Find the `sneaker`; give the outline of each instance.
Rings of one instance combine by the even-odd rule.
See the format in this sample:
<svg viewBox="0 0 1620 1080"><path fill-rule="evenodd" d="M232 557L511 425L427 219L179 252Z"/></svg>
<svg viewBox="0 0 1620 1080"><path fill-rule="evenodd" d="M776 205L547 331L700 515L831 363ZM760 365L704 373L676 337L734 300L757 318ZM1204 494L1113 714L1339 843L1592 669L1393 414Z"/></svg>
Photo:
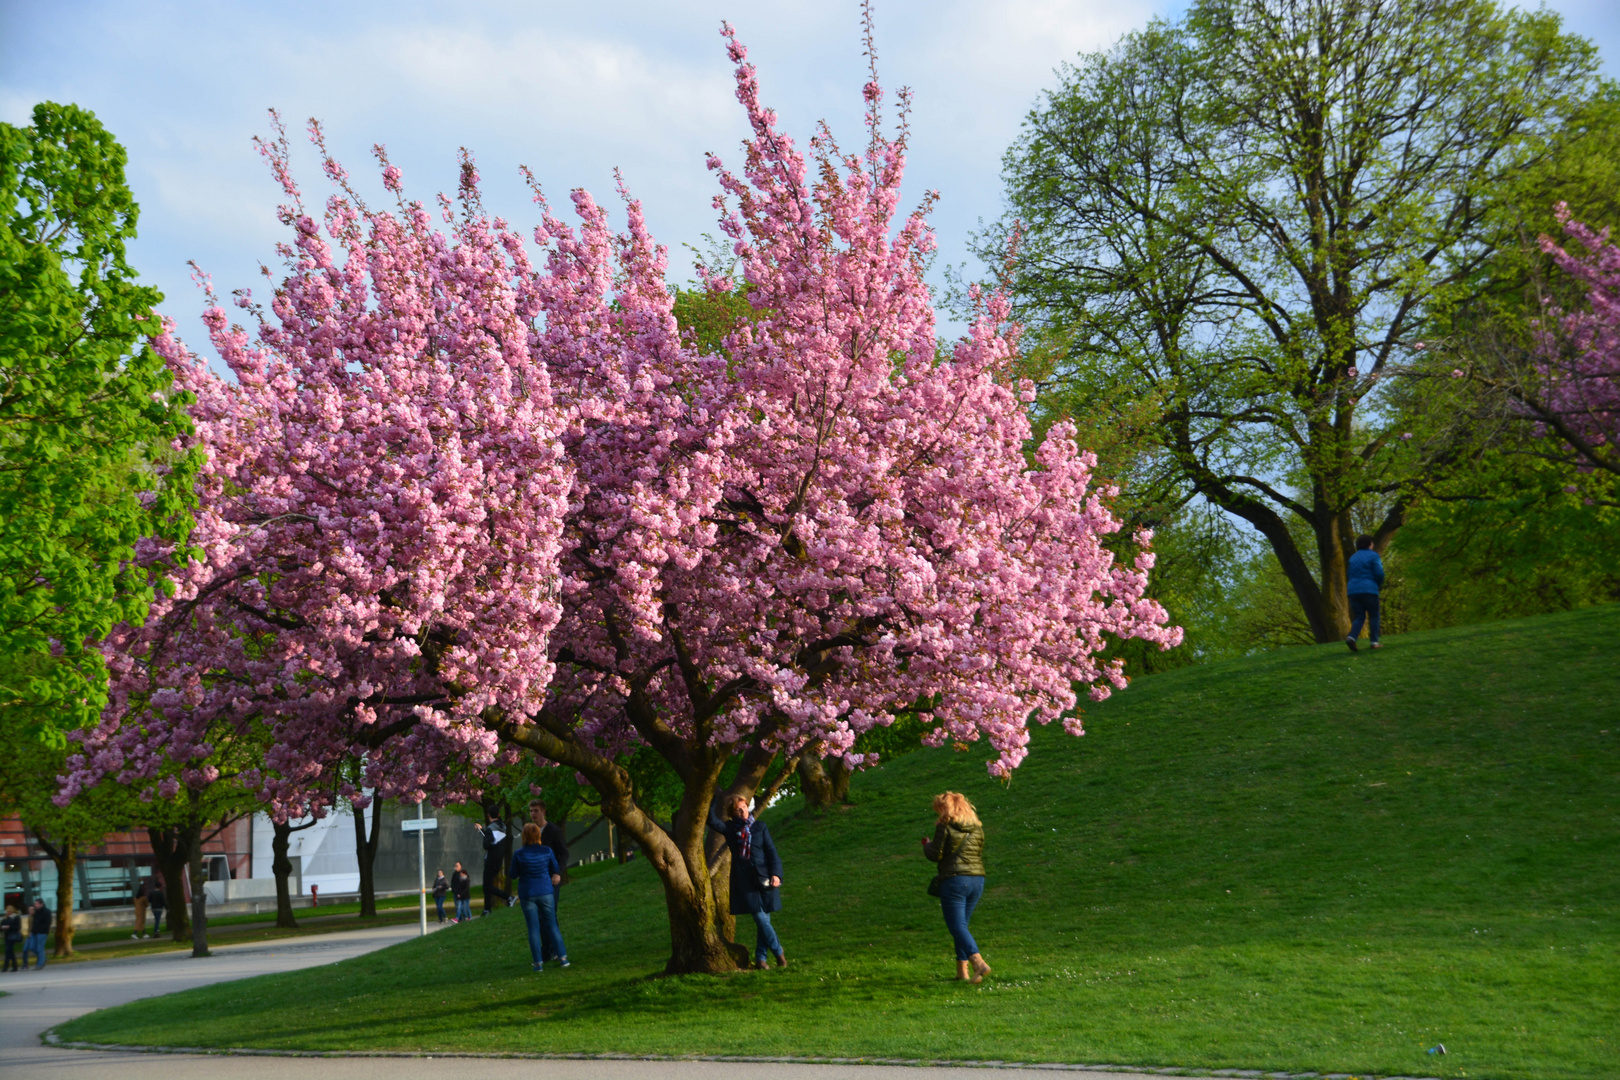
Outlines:
<svg viewBox="0 0 1620 1080"><path fill-rule="evenodd" d="M543 972L544 968L543 963L533 963L532 970L537 973Z"/></svg>
<svg viewBox="0 0 1620 1080"><path fill-rule="evenodd" d="M565 969L571 966L570 962L567 957L562 957L559 962L561 967Z"/></svg>
<svg viewBox="0 0 1620 1080"><path fill-rule="evenodd" d="M1381 649L1382 647L1381 643L1377 642L1373 642L1370 647L1375 650Z"/></svg>
<svg viewBox="0 0 1620 1080"><path fill-rule="evenodd" d="M1357 638L1348 635L1344 641L1352 653L1358 651L1358 647Z"/></svg>
<svg viewBox="0 0 1620 1080"><path fill-rule="evenodd" d="M136 934L132 933L130 936L132 940L139 940L141 935Z"/></svg>

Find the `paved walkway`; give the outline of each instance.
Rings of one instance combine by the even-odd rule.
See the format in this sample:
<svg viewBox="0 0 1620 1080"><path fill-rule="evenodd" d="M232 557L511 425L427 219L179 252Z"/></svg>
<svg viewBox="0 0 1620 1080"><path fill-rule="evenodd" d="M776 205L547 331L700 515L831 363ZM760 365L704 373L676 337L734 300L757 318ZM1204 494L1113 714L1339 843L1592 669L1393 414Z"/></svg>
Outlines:
<svg viewBox="0 0 1620 1080"><path fill-rule="evenodd" d="M0 977L0 1047L0 1075L7 1080L220 1080L303 1080L310 1077L339 1077L357 1080L442 1080L447 1072L474 1075L484 1080L531 1080L541 1074L552 1080L753 1080L763 1075L800 1080L962 1080L973 1072L946 1068L684 1061L629 1061L489 1059L448 1061L442 1057L309 1059L299 1057L235 1056L227 1063L216 1056L66 1050L42 1045L40 1035L51 1027L95 1009L218 982L333 963L409 939L419 931L415 923L216 948L212 957L194 960L186 953L172 953L61 965ZM1053 1075L1049 1070L997 1069L991 1075L1011 1078ZM1100 1080L1149 1080L1145 1074L1086 1072Z"/></svg>

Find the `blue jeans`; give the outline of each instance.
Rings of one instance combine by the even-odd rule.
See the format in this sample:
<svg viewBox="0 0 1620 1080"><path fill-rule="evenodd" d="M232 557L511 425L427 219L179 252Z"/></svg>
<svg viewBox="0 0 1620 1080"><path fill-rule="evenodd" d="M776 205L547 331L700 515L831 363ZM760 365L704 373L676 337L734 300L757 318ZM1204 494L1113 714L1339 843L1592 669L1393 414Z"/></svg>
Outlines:
<svg viewBox="0 0 1620 1080"><path fill-rule="evenodd" d="M437 911L437 921L442 924L445 920L445 916L444 895L436 895L434 899Z"/></svg>
<svg viewBox="0 0 1620 1080"><path fill-rule="evenodd" d="M765 964L770 955L781 957L784 952L771 922L769 912L755 912L752 916L756 923L757 934L755 956L756 963Z"/></svg>
<svg viewBox="0 0 1620 1080"><path fill-rule="evenodd" d="M1379 642L1380 634L1380 599L1378 594L1355 593L1348 596L1350 611L1353 618L1349 636L1352 640L1359 637L1364 619L1368 620L1368 629L1370 641L1375 644Z"/></svg>
<svg viewBox="0 0 1620 1080"><path fill-rule="evenodd" d="M472 919L470 903L470 899L466 898L457 898L455 901L455 918L459 921Z"/></svg>
<svg viewBox="0 0 1620 1080"><path fill-rule="evenodd" d="M561 959L566 958L567 952L556 920L555 898L549 894L520 900L527 927L529 945L533 963L540 966L546 958Z"/></svg>
<svg viewBox="0 0 1620 1080"><path fill-rule="evenodd" d="M940 885L940 900L945 923L954 940L957 961L966 961L980 951L968 928L968 923L983 893L985 880L983 876L964 876L960 875L943 879Z"/></svg>
<svg viewBox="0 0 1620 1080"><path fill-rule="evenodd" d="M25 970L28 965L28 956L30 952L36 953L37 961L37 969L43 969L46 964L45 950L47 934L29 934L26 938L22 953L22 966Z"/></svg>

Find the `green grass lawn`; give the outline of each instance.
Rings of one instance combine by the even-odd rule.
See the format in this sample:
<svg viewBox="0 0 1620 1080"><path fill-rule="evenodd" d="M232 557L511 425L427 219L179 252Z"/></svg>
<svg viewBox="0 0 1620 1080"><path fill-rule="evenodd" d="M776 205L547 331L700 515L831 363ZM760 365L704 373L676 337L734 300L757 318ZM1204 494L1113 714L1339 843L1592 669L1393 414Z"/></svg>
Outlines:
<svg viewBox="0 0 1620 1080"><path fill-rule="evenodd" d="M1395 638L1379 653L1307 647L1147 678L1087 712L1088 735L1079 741L1047 728L1008 787L985 777L982 752L919 751L856 779L850 807L817 816L785 804L769 816L786 864L785 909L776 921L792 967L728 977L656 978L666 956L666 927L658 882L642 864L598 874L567 889L559 907L574 968L531 975L520 916L512 910L331 967L225 984L91 1014L60 1029L66 1039L200 1047L712 1053L1022 1060L1462 1077L1609 1078L1620 1072L1620 607ZM990 879L973 928L996 974L979 988L951 982L953 960L916 840L930 829L929 795L947 787L967 791L987 823Z"/></svg>

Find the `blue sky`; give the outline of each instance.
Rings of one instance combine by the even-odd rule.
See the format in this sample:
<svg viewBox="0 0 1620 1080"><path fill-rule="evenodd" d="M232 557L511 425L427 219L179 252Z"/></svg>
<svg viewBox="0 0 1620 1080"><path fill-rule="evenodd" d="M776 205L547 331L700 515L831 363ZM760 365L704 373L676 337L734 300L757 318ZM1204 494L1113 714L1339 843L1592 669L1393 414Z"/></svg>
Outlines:
<svg viewBox="0 0 1620 1080"><path fill-rule="evenodd" d="M194 348L202 343L199 297L189 279L188 258L212 274L222 291L259 284L258 263L273 262L278 194L249 139L268 130L266 109L275 106L297 129L311 115L324 120L335 153L376 188L368 148L384 142L416 198L453 187L457 147L466 146L477 156L489 206L523 225L536 220L516 172L519 163L533 167L556 207L579 185L608 201L618 166L684 278L681 246L714 231L713 181L702 160L708 149L735 163L744 126L717 28L729 17L759 67L764 96L798 138L824 117L851 146L860 143L860 89L864 76L857 0L618 0L608 3L490 0L479 2L88 3L69 0L0 0L0 120L22 125L37 100L71 101L92 109L130 151L129 180L143 208L134 264L169 297L164 306ZM915 98L909 191L940 190L935 222L945 263L963 263L970 231L1000 211L999 158L1057 65L1085 50L1102 48L1155 15L1178 14L1182 0L1143 3L1102 0L878 0L877 45L885 85L913 87ZM1598 42L1610 76L1620 75L1620 5L1610 0L1561 0L1550 5L1572 30ZM297 158L306 196L326 190L311 152Z"/></svg>

